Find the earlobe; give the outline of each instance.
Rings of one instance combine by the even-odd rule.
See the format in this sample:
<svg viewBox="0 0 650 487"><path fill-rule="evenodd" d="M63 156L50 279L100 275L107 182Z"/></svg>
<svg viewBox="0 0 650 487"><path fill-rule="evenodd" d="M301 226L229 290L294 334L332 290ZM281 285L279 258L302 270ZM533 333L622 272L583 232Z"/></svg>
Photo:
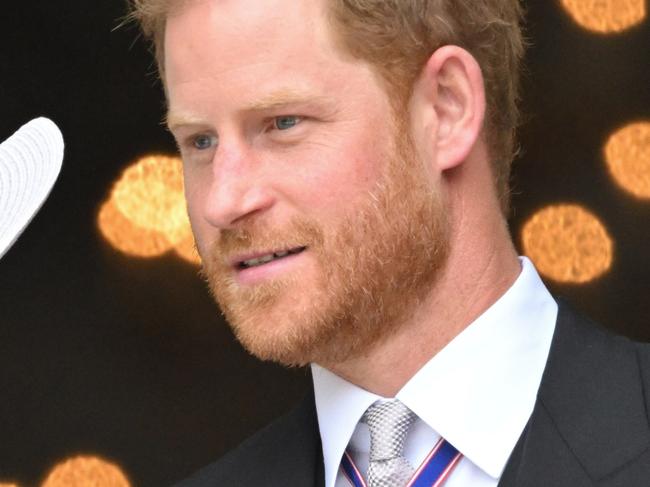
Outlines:
<svg viewBox="0 0 650 487"><path fill-rule="evenodd" d="M485 93L482 72L475 58L467 51L457 46L444 46L436 51L429 59L424 69L419 87L428 91L427 101L432 109L432 115L435 116L434 133L428 134L434 146L437 169L441 172L462 164L468 157L481 135L485 113Z"/></svg>

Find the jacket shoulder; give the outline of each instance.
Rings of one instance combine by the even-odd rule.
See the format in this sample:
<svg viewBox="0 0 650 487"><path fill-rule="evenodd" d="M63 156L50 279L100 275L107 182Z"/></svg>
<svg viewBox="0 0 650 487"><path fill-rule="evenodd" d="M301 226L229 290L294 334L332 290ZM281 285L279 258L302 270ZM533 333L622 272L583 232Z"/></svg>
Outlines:
<svg viewBox="0 0 650 487"><path fill-rule="evenodd" d="M648 397L650 369L650 346L614 334L579 313L562 300L558 300L559 312L548 361L542 378L534 411L507 465L499 487L573 486L646 487L650 476L650 426L648 422Z"/></svg>
<svg viewBox="0 0 650 487"><path fill-rule="evenodd" d="M648 422L647 379L648 369L644 370L643 360L650 364L650 357L647 346L614 334L574 310L568 305L560 301L559 315L546 369L539 389L539 422L547 415L549 428L555 431L555 438L561 438L567 457L573 457L586 477L595 483L612 477L618 472L619 477L641 470L644 474L626 478L628 486L647 485L648 465L648 449L650 445L650 426ZM646 479L639 485L639 478ZM552 435L547 431L546 438Z"/></svg>
<svg viewBox="0 0 650 487"><path fill-rule="evenodd" d="M187 479L179 483L174 487L250 486L313 485L315 478L323 468L318 466L322 461L322 456L313 396L311 391L304 400L293 410L259 431L215 462L203 468Z"/></svg>
<svg viewBox="0 0 650 487"><path fill-rule="evenodd" d="M648 416L650 417L650 344L642 342L632 342L635 348L639 363L639 368L641 375L642 385L643 383L645 401L648 412Z"/></svg>

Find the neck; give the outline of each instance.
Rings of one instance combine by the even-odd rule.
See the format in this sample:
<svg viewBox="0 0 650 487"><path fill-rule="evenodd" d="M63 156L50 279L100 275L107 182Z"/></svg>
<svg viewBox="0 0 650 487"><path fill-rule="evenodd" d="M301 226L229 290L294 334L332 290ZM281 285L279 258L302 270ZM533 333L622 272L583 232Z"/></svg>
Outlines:
<svg viewBox="0 0 650 487"><path fill-rule="evenodd" d="M499 212L475 208L475 212L467 212L452 229L449 256L434 287L406 321L396 324L394 333L387 339L377 343L360 356L356 356L342 362L322 365L343 378L369 391L385 397L394 397L413 375L507 291L519 275L521 268L505 222ZM475 214L474 218L467 218L467 214Z"/></svg>

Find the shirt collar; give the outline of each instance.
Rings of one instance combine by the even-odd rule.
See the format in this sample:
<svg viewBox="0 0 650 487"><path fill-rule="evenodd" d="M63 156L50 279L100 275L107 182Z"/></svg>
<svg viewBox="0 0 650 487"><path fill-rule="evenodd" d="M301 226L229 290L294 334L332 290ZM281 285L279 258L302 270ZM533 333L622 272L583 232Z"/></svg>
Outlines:
<svg viewBox="0 0 650 487"><path fill-rule="evenodd" d="M396 396L424 421L491 477L499 478L532 412L547 359L557 316L557 305L545 287L530 261L523 258L521 275L506 293L423 367L402 389Z"/></svg>
<svg viewBox="0 0 650 487"><path fill-rule="evenodd" d="M493 478L498 479L532 412L548 354L557 316L557 305L545 287L531 262L524 256L520 275L508 291L414 375L396 396L433 429L449 441L467 458ZM312 368L318 419L322 442L327 486L334 485L341 458L358 422L367 408L381 397L364 390L313 363Z"/></svg>
<svg viewBox="0 0 650 487"><path fill-rule="evenodd" d="M319 429L322 443L325 473L325 485L330 487L334 485L341 460L344 452L357 425L367 408L381 397L357 386L334 374L328 370L316 364L311 365Z"/></svg>

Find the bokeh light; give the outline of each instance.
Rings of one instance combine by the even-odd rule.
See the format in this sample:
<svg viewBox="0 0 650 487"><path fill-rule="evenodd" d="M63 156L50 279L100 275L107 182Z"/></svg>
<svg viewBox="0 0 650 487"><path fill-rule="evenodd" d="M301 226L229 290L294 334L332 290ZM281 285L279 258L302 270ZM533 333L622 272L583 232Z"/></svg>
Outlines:
<svg viewBox="0 0 650 487"><path fill-rule="evenodd" d="M199 264L198 256L194 255L192 236L186 209L183 186L182 165L180 158L161 155L150 155L139 160L126 169L112 188L109 198L101 206L98 216L98 225L103 236L113 247L126 254L139 257L155 257L175 249L178 256L194 264Z"/></svg>
<svg viewBox="0 0 650 487"><path fill-rule="evenodd" d="M19 487L18 484L10 483L0 483L0 487Z"/></svg>
<svg viewBox="0 0 650 487"><path fill-rule="evenodd" d="M557 282L578 284L592 281L611 269L613 258L613 242L606 229L596 216L579 205L561 204L547 207L537 212L524 224L522 232L522 241L524 253L533 261L541 274Z"/></svg>
<svg viewBox="0 0 650 487"><path fill-rule="evenodd" d="M102 233L109 243L122 252L131 255L141 257L155 257L163 254L171 249L172 245L169 241L162 233L137 226L124 216L116 207L112 200L108 200L101 208L98 217L98 222Z"/></svg>
<svg viewBox="0 0 650 487"><path fill-rule="evenodd" d="M132 487L126 476L119 467L100 458L88 456L80 456L68 460L54 467L47 476L41 487Z"/></svg>
<svg viewBox="0 0 650 487"><path fill-rule="evenodd" d="M162 233L175 243L182 239L188 223L183 188L182 163L178 157L158 156L147 156L126 169L113 189L111 198L116 208L137 227L153 230Z"/></svg>
<svg viewBox="0 0 650 487"><path fill-rule="evenodd" d="M610 172L615 181L624 189L638 198L650 198L650 122L636 122L629 124L613 133L606 142L604 149L605 158Z"/></svg>
<svg viewBox="0 0 650 487"><path fill-rule="evenodd" d="M606 34L618 33L641 23L647 16L646 0L560 0L561 4L574 21L583 28L594 32Z"/></svg>

